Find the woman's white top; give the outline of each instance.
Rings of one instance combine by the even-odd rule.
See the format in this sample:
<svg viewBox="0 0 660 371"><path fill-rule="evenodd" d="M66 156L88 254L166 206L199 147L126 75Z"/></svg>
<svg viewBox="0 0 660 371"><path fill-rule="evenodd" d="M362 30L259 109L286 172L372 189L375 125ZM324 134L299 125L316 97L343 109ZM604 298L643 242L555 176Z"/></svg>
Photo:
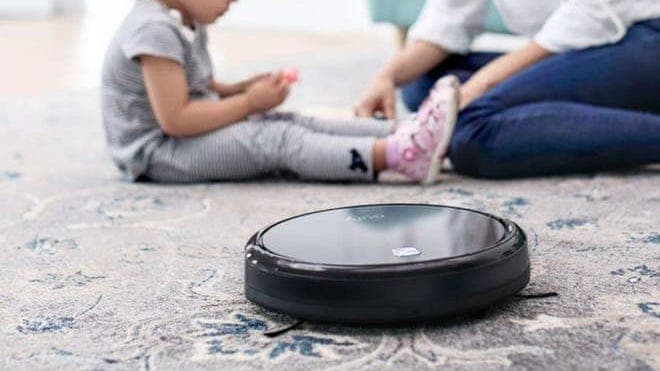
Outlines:
<svg viewBox="0 0 660 371"><path fill-rule="evenodd" d="M502 16L503 22L512 33L530 36L543 47L553 52L561 52L614 43L622 39L630 26L639 21L660 17L660 0L492 0ZM419 18L410 31L410 39L427 41L442 47L448 51L458 53L467 53L474 37L483 32L488 12L488 0L428 0Z"/></svg>

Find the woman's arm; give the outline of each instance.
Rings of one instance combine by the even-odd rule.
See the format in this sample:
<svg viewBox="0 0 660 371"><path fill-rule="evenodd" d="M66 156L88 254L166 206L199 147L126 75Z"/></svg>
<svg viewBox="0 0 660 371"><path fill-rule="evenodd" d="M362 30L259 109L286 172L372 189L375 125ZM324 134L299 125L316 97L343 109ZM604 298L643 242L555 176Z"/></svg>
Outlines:
<svg viewBox="0 0 660 371"><path fill-rule="evenodd" d="M524 47L496 59L482 68L469 79L461 88L460 108L462 109L478 98L492 88L513 75L534 64L552 55L552 53L535 42L531 42Z"/></svg>
<svg viewBox="0 0 660 371"><path fill-rule="evenodd" d="M488 0L427 0L422 11L409 33L410 42L405 49L390 62L379 74L355 111L357 116L374 116L374 113L381 112L387 119L393 119L395 115L395 91L397 87L417 79L440 63L451 53L467 53L474 37L483 31L484 25L488 8Z"/></svg>
<svg viewBox="0 0 660 371"><path fill-rule="evenodd" d="M378 76L390 79L398 86L406 84L418 78L443 61L449 54L439 46L426 41L419 40L412 42L406 46L404 50L400 53L389 63L384 67Z"/></svg>
<svg viewBox="0 0 660 371"><path fill-rule="evenodd" d="M183 137L200 135L245 119L251 114L266 111L279 105L286 99L289 91L289 86L280 74L266 78L256 83L245 92L219 101L201 100L189 100L188 87L183 68L176 62L163 58L147 56L141 56L140 59L147 91L152 108L162 130L167 134L174 137Z"/></svg>
<svg viewBox="0 0 660 371"><path fill-rule="evenodd" d="M413 80L423 75L445 59L448 54L445 50L438 46L425 41L415 41L410 44L383 68L376 78L360 103L355 110L356 115L362 117L373 117L375 113L380 112L388 119L394 119L395 115L396 93L396 88Z"/></svg>

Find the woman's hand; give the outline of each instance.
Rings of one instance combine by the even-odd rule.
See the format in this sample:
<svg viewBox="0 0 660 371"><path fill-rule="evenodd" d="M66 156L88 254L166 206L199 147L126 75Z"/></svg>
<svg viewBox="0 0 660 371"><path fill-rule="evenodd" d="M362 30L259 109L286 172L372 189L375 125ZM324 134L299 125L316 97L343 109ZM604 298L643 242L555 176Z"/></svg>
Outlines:
<svg viewBox="0 0 660 371"><path fill-rule="evenodd" d="M487 86L479 83L475 80L470 80L464 84L460 87L459 94L459 110L463 110L467 106L487 92L488 88Z"/></svg>
<svg viewBox="0 0 660 371"><path fill-rule="evenodd" d="M361 102L355 109L355 115L359 117L373 117L380 113L387 119L395 119L396 89L396 85L394 79L386 75L381 75L375 79L371 86L363 98Z"/></svg>
<svg viewBox="0 0 660 371"><path fill-rule="evenodd" d="M371 117L380 114L389 119L395 119L396 88L412 81L418 78L429 71L447 57L447 53L441 47L425 41L418 40L410 43L386 65L367 91L359 105L355 109L356 116L363 117Z"/></svg>
<svg viewBox="0 0 660 371"><path fill-rule="evenodd" d="M254 81L247 89L246 93L251 110L254 113L259 113L267 111L281 105L286 99L290 90L290 85L284 77L282 72L277 73Z"/></svg>

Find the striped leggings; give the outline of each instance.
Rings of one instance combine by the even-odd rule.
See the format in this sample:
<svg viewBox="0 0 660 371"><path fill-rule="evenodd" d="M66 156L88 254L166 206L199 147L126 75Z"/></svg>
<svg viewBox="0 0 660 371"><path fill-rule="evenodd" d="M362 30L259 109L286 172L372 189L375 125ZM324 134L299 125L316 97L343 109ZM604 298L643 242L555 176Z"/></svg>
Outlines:
<svg viewBox="0 0 660 371"><path fill-rule="evenodd" d="M371 119L356 119L340 121L323 120L291 113L274 112L250 117L245 121L197 137L185 138L166 138L153 154L146 175L149 179L160 182L193 182L247 180L278 172L292 173L304 180L335 181L373 181L372 152L376 139L389 135L393 128L393 123Z"/></svg>

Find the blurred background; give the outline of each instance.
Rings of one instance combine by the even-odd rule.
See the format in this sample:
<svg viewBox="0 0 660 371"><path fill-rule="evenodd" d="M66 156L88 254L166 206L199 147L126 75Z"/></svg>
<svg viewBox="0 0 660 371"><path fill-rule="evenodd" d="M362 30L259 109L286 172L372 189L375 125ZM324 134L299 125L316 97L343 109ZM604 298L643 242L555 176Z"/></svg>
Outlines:
<svg viewBox="0 0 660 371"><path fill-rule="evenodd" d="M107 46L115 31L136 0L0 0L0 127L2 131L0 138L0 183L6 179L14 187L51 194L55 191L104 183L119 176L107 152L101 115L100 88L101 70ZM426 0L239 0L223 18L209 28L209 47L215 66L215 79L231 83L266 71L299 67L301 79L281 109L322 117L338 119L353 117L353 109L377 72L403 45L406 30L416 19ZM479 37L472 47L478 50L506 50L524 41L506 34L496 16L488 19L489 34ZM407 113L399 100L397 113L403 118Z"/></svg>
<svg viewBox="0 0 660 371"><path fill-rule="evenodd" d="M231 81L265 70L300 66L305 79L305 66L312 66L309 77L318 73L318 65L333 65L342 70L342 56L351 55L351 61L360 60L362 56L371 55L374 62L382 60L397 49L396 32L388 25L374 26L370 20L367 1L349 0L326 1L322 0L243 0L234 4L229 14L210 28L210 47L216 64L218 78ZM52 92L91 89L99 86L100 71L106 46L114 31L135 0L1 0L0 6L0 48L4 57L0 59L0 96L41 94Z"/></svg>
<svg viewBox="0 0 660 371"><path fill-rule="evenodd" d="M242 0L232 5L231 11L210 28L210 47L216 66L216 78L226 81L238 80L256 73L280 68L297 67L301 69L303 84L287 103L288 108L300 109L312 113L337 110L345 112L353 105L378 69L400 46L407 26L414 21L425 0L276 0ZM81 91L98 87L100 72L107 43L135 0L1 0L0 6L0 48L4 57L0 59L0 97L41 95L65 91ZM475 49L507 49L517 41L491 35L476 41Z"/></svg>

